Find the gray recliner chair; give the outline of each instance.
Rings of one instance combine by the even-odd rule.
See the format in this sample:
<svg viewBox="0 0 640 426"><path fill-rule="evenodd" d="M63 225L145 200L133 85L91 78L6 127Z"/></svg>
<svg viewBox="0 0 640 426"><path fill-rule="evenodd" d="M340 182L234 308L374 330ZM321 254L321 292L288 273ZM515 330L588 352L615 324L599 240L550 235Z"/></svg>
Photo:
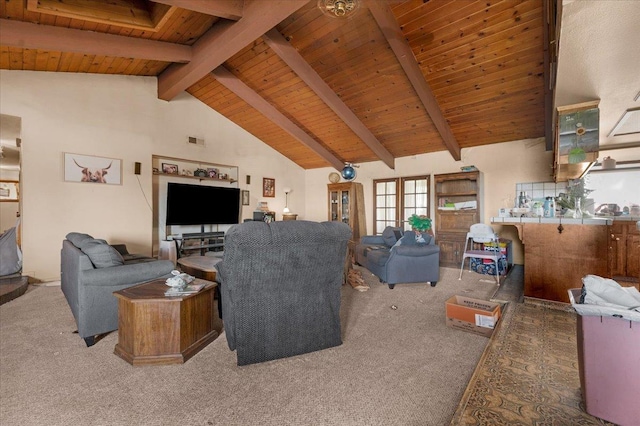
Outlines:
<svg viewBox="0 0 640 426"><path fill-rule="evenodd" d="M86 234L76 233L69 233L63 243L61 254L61 288L70 307L77 324L79 336L84 339L87 346L92 346L100 336L118 328L118 304L113 292L156 279L170 277L175 264L169 260L159 260L146 256L128 253L125 245L109 245L103 240L98 240Z"/></svg>
<svg viewBox="0 0 640 426"><path fill-rule="evenodd" d="M347 251L347 243L351 236L351 230L346 224L339 222L283 221L267 223L256 221L233 225L225 234L224 260L216 265L218 272L217 279L220 287L223 324L229 348L237 351L237 365L244 365L297 355L340 345L341 341L340 311L341 295Z"/></svg>
<svg viewBox="0 0 640 426"><path fill-rule="evenodd" d="M370 235L362 237L355 250L356 262L367 269L379 278L382 283L386 283L392 290L397 283L418 283L429 282L433 288L439 279L439 257L440 249L433 236L425 233L421 234L423 242L417 242L413 231L405 231L398 227L386 227L381 235Z"/></svg>

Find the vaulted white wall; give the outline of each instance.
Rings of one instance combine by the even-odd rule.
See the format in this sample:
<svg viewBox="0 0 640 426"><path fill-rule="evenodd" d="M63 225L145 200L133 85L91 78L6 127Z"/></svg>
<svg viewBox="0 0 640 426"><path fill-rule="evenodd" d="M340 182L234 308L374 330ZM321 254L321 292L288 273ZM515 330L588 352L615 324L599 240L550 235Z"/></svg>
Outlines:
<svg viewBox="0 0 640 426"><path fill-rule="evenodd" d="M114 243L126 243L132 252L152 254L153 231L151 158L153 154L239 166L239 188L251 190L250 205L243 208L243 218L250 218L258 201L267 201L271 210L277 211L278 220L286 202L282 187L290 186L289 208L302 219L322 221L327 219L327 176L334 169L326 168L305 171L254 137L186 93L169 102L156 99L156 78L61 73L50 73L0 70L0 113L22 117L22 181L24 274L45 281L59 279L61 241L71 231L85 232ZM516 183L551 180L551 154L544 151L544 142L540 139L505 143L462 150L463 160L456 163L447 152L421 155L396 159L396 169L391 170L380 162L362 164L358 171L357 181L364 183L368 232L372 231L373 179L395 176L457 172L462 165L475 164L484 174L484 220L488 223L500 207L510 207ZM118 158L123 160L122 186L64 182L63 152ZM503 237L513 239L516 246L514 261L522 264L521 251L514 227L496 227ZM276 178L276 198L262 198L262 177ZM187 136L205 139L206 148L186 144ZM142 162L142 175L135 176L134 162ZM194 208L207 207L203 201L194 199ZM244 184L246 174L251 175L251 185Z"/></svg>
<svg viewBox="0 0 640 426"><path fill-rule="evenodd" d="M239 169L239 188L250 190L251 198L250 205L243 208L243 218L250 218L258 201L268 201L270 208L279 213L284 208L285 194L278 189L289 185L293 190L289 197L289 207L304 217L304 170L185 92L170 103L157 99L155 78L66 73L53 73L0 70L0 113L22 117L22 247L24 254L23 274L45 281L58 279L60 274L60 248L65 235L70 231L85 232L114 243L126 243L132 252L151 254L152 248L152 155L162 155L208 162L237 165ZM123 159L122 185L107 185L65 182L63 172L63 152L100 156ZM262 199L262 177L276 178L276 197ZM206 139L206 148L195 147L186 143L188 135ZM142 162L142 175L134 175L134 162ZM194 200L193 208L207 208L205 200ZM251 175L251 185L245 185L247 174Z"/></svg>
<svg viewBox="0 0 640 426"><path fill-rule="evenodd" d="M491 217L497 216L500 208L513 208L516 183L552 181L552 153L545 151L544 138L539 139L515 141L465 149L462 150L462 161L454 161L450 154L444 151L436 153L397 158L395 162L395 170L391 170L381 162L374 162L363 164L358 168L356 181L363 184L366 211L367 233L373 233L373 179L431 174L431 217L436 217L433 202L433 174L460 172L460 167L473 164L482 172L483 182L483 191L482 204L483 222L490 223ZM327 194L328 174L334 170L327 168L306 171L306 206L307 217L312 220L328 220L328 198ZM513 226L494 225L494 229L503 237L513 240L514 263L523 264L522 245Z"/></svg>

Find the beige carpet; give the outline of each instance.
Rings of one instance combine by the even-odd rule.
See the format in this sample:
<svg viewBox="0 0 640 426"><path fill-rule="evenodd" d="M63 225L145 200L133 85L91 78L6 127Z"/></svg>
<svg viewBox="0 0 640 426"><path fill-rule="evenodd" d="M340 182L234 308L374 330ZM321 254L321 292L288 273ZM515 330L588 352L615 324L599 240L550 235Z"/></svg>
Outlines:
<svg viewBox="0 0 640 426"><path fill-rule="evenodd" d="M0 425L409 425L444 425L449 423L488 341L485 337L447 328L445 324L445 300L452 295L461 294L488 300L496 289L496 284L484 276L466 272L463 281L457 280L457 270L443 268L441 280L434 289L427 284L399 284L393 291L380 284L365 269L363 274L371 289L361 293L348 286L343 286L343 346L286 359L242 367L237 366L234 352L229 351L224 334L183 365L133 367L112 353L118 334L113 332L89 349L73 331L76 326L59 287L33 287L24 295L0 307Z"/></svg>

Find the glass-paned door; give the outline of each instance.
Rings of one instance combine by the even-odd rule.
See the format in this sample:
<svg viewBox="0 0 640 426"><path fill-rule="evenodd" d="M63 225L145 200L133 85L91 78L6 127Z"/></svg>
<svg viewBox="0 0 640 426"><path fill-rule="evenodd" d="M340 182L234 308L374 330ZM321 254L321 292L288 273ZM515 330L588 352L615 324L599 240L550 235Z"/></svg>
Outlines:
<svg viewBox="0 0 640 426"><path fill-rule="evenodd" d="M412 214L425 215L429 215L429 176L414 176L412 177L406 177L374 180L374 230L376 234L381 234L385 227L390 226L402 226L408 229L408 225L405 225L406 221Z"/></svg>
<svg viewBox="0 0 640 426"><path fill-rule="evenodd" d="M397 201L398 197L397 190L398 184L396 179L390 179L388 180L374 180L375 201L374 214L374 229L375 234L381 234L385 227L390 226L397 226Z"/></svg>

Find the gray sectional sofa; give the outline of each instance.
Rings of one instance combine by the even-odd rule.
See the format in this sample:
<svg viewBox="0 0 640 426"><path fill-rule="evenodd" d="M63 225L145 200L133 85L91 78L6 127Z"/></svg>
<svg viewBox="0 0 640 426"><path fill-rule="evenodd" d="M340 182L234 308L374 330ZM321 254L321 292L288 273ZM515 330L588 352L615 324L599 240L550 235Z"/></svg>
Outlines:
<svg viewBox="0 0 640 426"><path fill-rule="evenodd" d="M61 287L78 326L78 333L88 346L92 346L96 341L96 336L118 329L118 311L117 300L113 292L155 279L170 277L175 264L169 260L158 260L147 256L128 253L125 245L109 245L106 241L93 238L87 234L73 232L68 234L63 242L61 253Z"/></svg>

